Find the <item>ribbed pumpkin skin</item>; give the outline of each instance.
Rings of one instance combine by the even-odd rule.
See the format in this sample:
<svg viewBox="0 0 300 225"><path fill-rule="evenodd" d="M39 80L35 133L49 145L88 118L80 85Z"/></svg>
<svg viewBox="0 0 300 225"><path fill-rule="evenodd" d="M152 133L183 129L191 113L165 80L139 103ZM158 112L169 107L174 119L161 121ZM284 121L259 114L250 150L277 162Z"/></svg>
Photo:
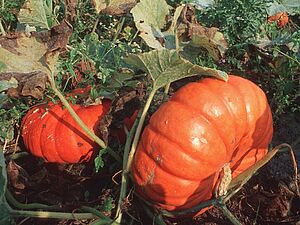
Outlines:
<svg viewBox="0 0 300 225"><path fill-rule="evenodd" d="M91 158L93 151L97 149L97 145L86 135L69 113L67 109L63 109L60 104L56 104L50 103L48 106L42 105L32 108L25 116L22 121L21 128L21 133L25 145L28 151L38 157L44 158L47 162L64 163L77 163L87 161ZM77 105L72 105L72 107L89 129L95 132L97 126L101 119L110 108L110 101L104 100L102 104L98 105L93 105L85 107Z"/></svg>
<svg viewBox="0 0 300 225"><path fill-rule="evenodd" d="M265 155L273 134L272 115L265 94L257 85L240 77L230 75L228 82L207 78L197 82L190 83L180 89L152 115L149 123L144 130L133 161L131 169L137 192L146 199L151 201L158 207L169 210L178 210L192 207L203 201L210 199L221 169L225 163L231 162L231 167L234 177L255 163Z"/></svg>

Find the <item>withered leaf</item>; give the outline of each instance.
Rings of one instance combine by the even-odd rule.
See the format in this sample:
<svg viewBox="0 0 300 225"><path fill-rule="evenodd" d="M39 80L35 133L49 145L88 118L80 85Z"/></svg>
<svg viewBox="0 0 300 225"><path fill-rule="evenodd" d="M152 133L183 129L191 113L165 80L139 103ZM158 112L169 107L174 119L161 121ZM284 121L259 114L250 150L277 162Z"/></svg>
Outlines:
<svg viewBox="0 0 300 225"><path fill-rule="evenodd" d="M117 92L115 97L112 103L110 110L104 117L101 121L99 128L98 128L102 136L107 143L109 139L110 130L112 129L116 130L117 129L123 129L124 121L125 118L130 118L136 111L140 109L141 105L141 101L144 96L143 86L141 84L137 89L130 87L123 87Z"/></svg>
<svg viewBox="0 0 300 225"><path fill-rule="evenodd" d="M228 44L223 34L217 28L213 27L209 28L203 26L198 23L195 17L195 9L190 6L186 6L181 15L181 23L177 26L180 27L180 38L182 41L187 43L188 47L192 47L194 51L198 49L194 48L205 49L209 52L208 53L213 59L217 61L224 57L225 52L228 48Z"/></svg>
<svg viewBox="0 0 300 225"><path fill-rule="evenodd" d="M43 72L39 71L38 72L24 73L0 73L0 80L5 80L9 79L14 78L18 81L18 87L16 88L10 88L8 91L8 95L11 97L27 96L31 96L35 98L40 99L43 95L43 91L45 90L46 86L47 78L47 74Z"/></svg>
<svg viewBox="0 0 300 225"><path fill-rule="evenodd" d="M14 188L22 190L23 189L26 187L29 179L29 175L28 174L21 166L17 165L14 161L10 161L7 166L7 171L9 180L11 184Z"/></svg>
<svg viewBox="0 0 300 225"><path fill-rule="evenodd" d="M11 34L1 37L0 38L0 60L3 65L2 69L0 72L0 80L9 80L12 76L19 81L19 84L17 94L24 96L32 96L36 98L41 98L46 85L47 75L55 71L55 67L60 50L64 49L68 41L71 34L71 28L66 22L52 28L50 31L38 32L33 32L29 38L25 33L19 33Z"/></svg>
<svg viewBox="0 0 300 225"><path fill-rule="evenodd" d="M74 21L76 17L76 8L78 1L76 0L65 0L66 10L66 17L68 20L69 21Z"/></svg>
<svg viewBox="0 0 300 225"><path fill-rule="evenodd" d="M136 0L92 0L93 3L96 11L98 13L103 13L116 16L121 16L128 13L135 5L136 4Z"/></svg>
<svg viewBox="0 0 300 225"><path fill-rule="evenodd" d="M210 28L204 27L198 24L194 24L189 27L189 35L191 39L190 44L194 47L201 47L207 50L209 54L213 59L217 61L224 57L224 55L228 47L227 41L226 41L224 36L220 31L219 33L218 28L212 27Z"/></svg>

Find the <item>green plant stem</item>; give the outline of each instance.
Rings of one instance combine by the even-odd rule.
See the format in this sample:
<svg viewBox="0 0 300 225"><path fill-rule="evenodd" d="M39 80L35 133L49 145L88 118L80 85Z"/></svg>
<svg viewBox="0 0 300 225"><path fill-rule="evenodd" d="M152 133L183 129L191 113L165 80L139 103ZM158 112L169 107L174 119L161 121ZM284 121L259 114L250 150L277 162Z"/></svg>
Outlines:
<svg viewBox="0 0 300 225"><path fill-rule="evenodd" d="M31 155L27 152L17 152L19 153L14 153L7 156L6 157L8 161L13 160L15 160L26 156Z"/></svg>
<svg viewBox="0 0 300 225"><path fill-rule="evenodd" d="M30 217L47 218L68 219L87 219L102 218L101 222L105 222L107 224L111 223L113 220L106 216L101 212L93 208L87 206L83 206L82 205L81 210L86 213L67 213L57 212L35 211L26 211L12 210L12 215L15 216L26 216ZM16 200L9 191L10 190L7 190L5 196L9 204L18 209L23 209L28 210L32 209L47 210L55 210L62 209L58 206L54 205L55 206L50 206L43 204L36 203L26 204L21 203Z"/></svg>
<svg viewBox="0 0 300 225"><path fill-rule="evenodd" d="M120 192L117 209L115 219L116 219L116 223L121 223L122 217L121 207L123 203L123 199L125 198L127 191L127 186L129 182L129 178L128 173L125 173L123 172L122 175ZM124 149L123 162L123 171L125 171L126 169L128 160L129 152L133 137L135 133L138 123L141 112L139 112L139 114L132 127L127 137Z"/></svg>
<svg viewBox="0 0 300 225"><path fill-rule="evenodd" d="M61 93L56 87L55 82L53 76L49 75L48 77L52 88L55 93L59 98L62 103L67 109L71 115L78 124L86 133L89 137L97 143L100 147L104 149L107 148L107 147L103 140L102 140L89 129L79 117L69 103Z"/></svg>
<svg viewBox="0 0 300 225"><path fill-rule="evenodd" d="M146 102L139 121L135 135L133 141L130 152L128 158L126 169L124 172L127 173L131 170L130 169L133 159L138 143L142 130L143 126L147 113L152 101L154 96L156 92L156 89L153 89L150 93L148 98Z"/></svg>
<svg viewBox="0 0 300 225"><path fill-rule="evenodd" d="M144 210L150 219L153 219L151 220L155 223L153 224L162 225L166 225L166 224L163 219L161 215L156 215L153 213L152 212L147 206L143 204L143 206L142 204Z"/></svg>
<svg viewBox="0 0 300 225"><path fill-rule="evenodd" d="M291 158L294 170L294 177L296 190L296 194L300 197L300 193L298 183L298 168L297 161L295 157L295 155L291 146L289 145L285 146L288 147L290 155L291 155Z"/></svg>
<svg viewBox="0 0 300 225"><path fill-rule="evenodd" d="M139 30L137 30L130 41L129 40L128 45L131 45L132 43L139 33Z"/></svg>
<svg viewBox="0 0 300 225"><path fill-rule="evenodd" d="M16 217L30 217L41 218L64 219L75 219L73 220L93 219L100 218L91 213L70 213L56 212L38 211L27 211L15 210L11 210L10 213L11 216Z"/></svg>
<svg viewBox="0 0 300 225"><path fill-rule="evenodd" d="M1 19L0 21L0 31L3 36L7 35L6 34L6 33L3 26Z"/></svg>
<svg viewBox="0 0 300 225"><path fill-rule="evenodd" d="M108 149L104 141L101 139L89 129L76 113L70 105L69 103L61 93L56 87L55 82L53 76L49 75L48 74L48 78L51 86L56 95L58 96L62 103L67 109L71 115L73 119L77 122L81 129L94 141L103 149L107 149L107 151L116 161L120 161L120 157L114 152L109 148Z"/></svg>
<svg viewBox="0 0 300 225"><path fill-rule="evenodd" d="M108 225L112 224L112 222L108 222L108 221L101 219L97 219L99 220L94 221L88 224L91 225Z"/></svg>
<svg viewBox="0 0 300 225"><path fill-rule="evenodd" d="M164 89L163 102L167 101L168 97L168 94L170 86L171 83L168 83L165 87Z"/></svg>
<svg viewBox="0 0 300 225"><path fill-rule="evenodd" d="M93 34L96 30L100 19L100 15L98 13L97 18L93 27L92 32Z"/></svg>
<svg viewBox="0 0 300 225"><path fill-rule="evenodd" d="M215 205L223 212L223 213L231 222L232 224L237 225L242 225L242 224L228 209L225 204L221 203L219 203Z"/></svg>
<svg viewBox="0 0 300 225"><path fill-rule="evenodd" d="M221 201L218 199L212 199L205 201L200 203L200 204L195 206L191 208L178 211L172 212L173 211L161 210L162 214L168 217L173 218L174 218L191 214L194 214L200 211L201 209L209 207L216 205L218 201Z"/></svg>
<svg viewBox="0 0 300 225"><path fill-rule="evenodd" d="M113 222L113 220L112 219L107 216L106 216L101 212L94 208L86 206L82 206L80 209L84 212L91 213L94 215L95 215L102 219L101 222L105 221L107 225L108 224Z"/></svg>
<svg viewBox="0 0 300 225"><path fill-rule="evenodd" d="M125 22L126 17L122 17L120 20L120 21L117 27L117 31L115 35L114 34L113 42L117 42L116 41L121 32Z"/></svg>
<svg viewBox="0 0 300 225"><path fill-rule="evenodd" d="M24 204L17 201L13 196L9 190L7 190L5 194L6 199L10 205L11 205L18 209L24 209L28 210L33 209L50 210L56 210L60 209L60 207L56 205L50 206L44 204L36 203Z"/></svg>
<svg viewBox="0 0 300 225"><path fill-rule="evenodd" d="M275 48L274 50L275 50L279 53L291 60L295 62L300 65L300 61L299 61L295 58L294 58L279 50Z"/></svg>

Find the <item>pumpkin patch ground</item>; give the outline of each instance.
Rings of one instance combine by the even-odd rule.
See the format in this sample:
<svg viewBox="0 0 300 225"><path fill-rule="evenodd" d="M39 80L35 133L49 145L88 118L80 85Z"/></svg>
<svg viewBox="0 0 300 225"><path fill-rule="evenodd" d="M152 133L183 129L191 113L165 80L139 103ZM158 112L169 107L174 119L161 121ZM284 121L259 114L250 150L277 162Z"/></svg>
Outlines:
<svg viewBox="0 0 300 225"><path fill-rule="evenodd" d="M51 1L15 0L0 2L0 146L0 225L72 225L81 224L98 225L102 224L125 225L224 225L277 224L300 225L300 94L300 3L292 0L234 0L230 1L130 0L115 1L85 0Z"/></svg>

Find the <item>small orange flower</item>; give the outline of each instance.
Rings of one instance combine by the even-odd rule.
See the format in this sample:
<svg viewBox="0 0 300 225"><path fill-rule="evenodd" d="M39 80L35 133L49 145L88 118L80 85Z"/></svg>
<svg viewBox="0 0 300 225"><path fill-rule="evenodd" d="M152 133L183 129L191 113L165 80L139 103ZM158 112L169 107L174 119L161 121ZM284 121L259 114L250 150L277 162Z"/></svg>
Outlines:
<svg viewBox="0 0 300 225"><path fill-rule="evenodd" d="M285 27L289 20L288 14L285 12L280 12L272 16L270 16L268 17L268 21L269 23L273 22L277 22L277 25L280 27Z"/></svg>

